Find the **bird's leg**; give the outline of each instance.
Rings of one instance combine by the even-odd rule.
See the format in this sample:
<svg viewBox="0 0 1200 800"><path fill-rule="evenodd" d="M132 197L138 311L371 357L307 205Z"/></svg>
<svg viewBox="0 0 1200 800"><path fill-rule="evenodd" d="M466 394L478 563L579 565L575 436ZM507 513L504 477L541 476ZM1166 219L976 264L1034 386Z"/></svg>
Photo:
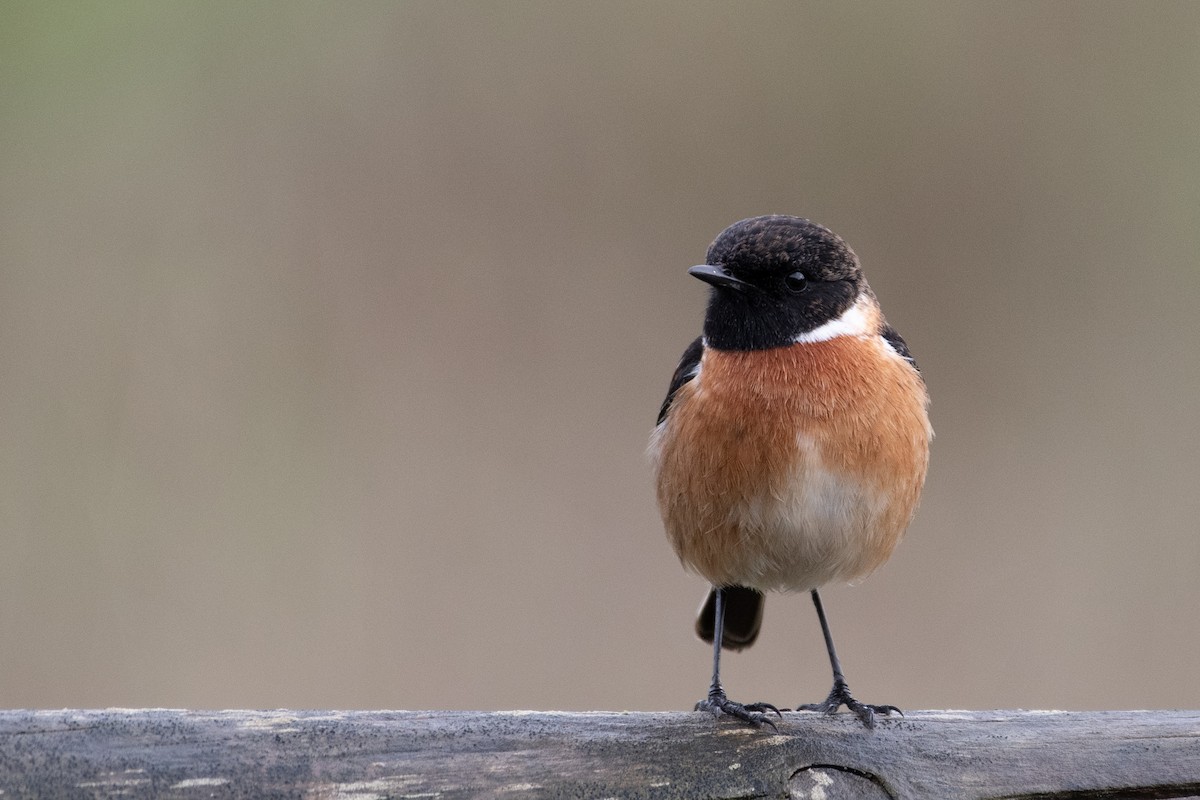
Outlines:
<svg viewBox="0 0 1200 800"><path fill-rule="evenodd" d="M833 715L843 705L856 714L866 727L870 728L874 726L876 714L902 713L897 707L889 705L872 705L862 703L852 697L838 658L824 611L818 592L814 589L811 594L823 633L833 673L833 687L827 698L822 703L799 705L796 710L817 711Z"/></svg>
<svg viewBox="0 0 1200 800"><path fill-rule="evenodd" d="M729 700L721 684L720 677L720 659L724 622L724 590L716 586L715 591L712 681L706 698L696 704L695 710L709 712L718 717L723 713L758 727L765 724L776 730L775 724L767 718L765 712L770 711L779 715L779 711L775 706L765 703L741 704Z"/></svg>

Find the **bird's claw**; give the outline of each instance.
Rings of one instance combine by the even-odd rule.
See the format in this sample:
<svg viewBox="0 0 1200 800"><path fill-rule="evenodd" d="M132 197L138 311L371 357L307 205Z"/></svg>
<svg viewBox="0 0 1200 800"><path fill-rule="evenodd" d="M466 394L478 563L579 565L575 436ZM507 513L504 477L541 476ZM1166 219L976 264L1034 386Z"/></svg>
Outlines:
<svg viewBox="0 0 1200 800"><path fill-rule="evenodd" d="M819 703L799 705L796 711L813 711L831 715L836 713L841 706L845 706L858 717L866 728L874 728L876 714L889 715L895 713L903 716L903 712L898 707L891 705L875 705L862 703L851 696L848 685L843 681L836 681L827 699Z"/></svg>
<svg viewBox="0 0 1200 800"><path fill-rule="evenodd" d="M723 714L736 718L754 727L769 726L774 730L778 730L774 722L767 717L767 712L771 712L782 718L780 711L772 704L760 702L745 704L738 703L730 700L722 693L710 693L708 697L696 704L695 711L706 711L718 717Z"/></svg>

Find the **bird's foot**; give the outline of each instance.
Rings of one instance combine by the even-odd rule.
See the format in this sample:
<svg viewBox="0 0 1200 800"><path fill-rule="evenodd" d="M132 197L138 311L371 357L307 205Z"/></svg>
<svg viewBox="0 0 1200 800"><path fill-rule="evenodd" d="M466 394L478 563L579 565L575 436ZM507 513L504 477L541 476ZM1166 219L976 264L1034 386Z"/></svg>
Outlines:
<svg viewBox="0 0 1200 800"><path fill-rule="evenodd" d="M822 703L799 705L796 711L815 711L831 715L837 713L838 709L843 705L858 716L866 728L874 728L876 714L889 715L894 712L902 716L903 712L897 707L890 705L874 705L862 703L851 696L849 688L844 680L835 680L834 686L829 695Z"/></svg>
<svg viewBox="0 0 1200 800"><path fill-rule="evenodd" d="M697 703L695 707L696 711L706 711L718 717L723 714L733 717L749 724L754 727L770 726L773 730L777 730L776 724L767 717L767 712L772 712L781 717L779 709L768 703L761 703L743 704L731 701L727 697L723 692L710 692L707 698Z"/></svg>

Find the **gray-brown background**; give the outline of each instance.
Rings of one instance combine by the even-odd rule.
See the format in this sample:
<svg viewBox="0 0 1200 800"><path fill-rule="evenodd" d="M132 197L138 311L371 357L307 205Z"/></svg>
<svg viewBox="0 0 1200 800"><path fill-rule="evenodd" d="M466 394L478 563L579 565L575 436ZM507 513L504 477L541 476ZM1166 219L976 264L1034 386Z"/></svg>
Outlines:
<svg viewBox="0 0 1200 800"><path fill-rule="evenodd" d="M699 326L706 289L685 274L724 225L754 213L792 212L829 224L855 246L890 318L912 345L930 384L937 437L924 505L895 559L865 584L825 595L851 683L863 698L908 707L1200 707L1198 412L1200 315L1200 7L1192 4L733 4L661 3L51 4L4 4L0 18L0 706L168 706L687 709L706 689L709 651L689 631L703 584L680 569L660 532L643 449L672 367ZM761 644L726 663L732 695L789 704L823 697L829 682L818 630L806 597L772 599Z"/></svg>

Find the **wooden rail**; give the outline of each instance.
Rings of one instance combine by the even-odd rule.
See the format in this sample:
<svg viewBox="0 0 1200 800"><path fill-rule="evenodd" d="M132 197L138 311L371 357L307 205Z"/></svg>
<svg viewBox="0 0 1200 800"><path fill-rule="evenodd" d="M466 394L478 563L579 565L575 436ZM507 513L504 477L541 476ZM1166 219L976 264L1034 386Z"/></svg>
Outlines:
<svg viewBox="0 0 1200 800"><path fill-rule="evenodd" d="M1027 800L1098 800L1200 797L1200 711L1147 712L926 711L881 721L869 731L848 715L785 714L777 732L755 729L700 713L410 712L109 710L0 711L0 798L299 798L389 798L540 797L747 798L1023 798Z"/></svg>

